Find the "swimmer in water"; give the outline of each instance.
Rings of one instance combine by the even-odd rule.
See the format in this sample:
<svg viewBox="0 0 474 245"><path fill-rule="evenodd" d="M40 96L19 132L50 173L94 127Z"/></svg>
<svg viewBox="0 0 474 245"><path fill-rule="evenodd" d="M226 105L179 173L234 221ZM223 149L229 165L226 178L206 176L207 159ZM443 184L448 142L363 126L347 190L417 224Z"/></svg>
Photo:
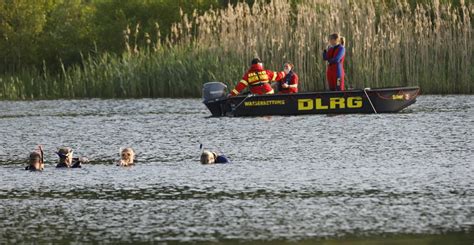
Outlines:
<svg viewBox="0 0 474 245"><path fill-rule="evenodd" d="M201 155L200 162L201 160L201 164L205 165L212 164L221 164L230 163L226 156L222 155L218 155L216 152L212 152L207 150L204 150Z"/></svg>
<svg viewBox="0 0 474 245"><path fill-rule="evenodd" d="M83 163L84 163L88 162L87 158L74 158L73 155L73 151L71 148L67 147L62 147L64 148L59 148L57 154L59 157L59 162L56 167L57 168L81 168Z"/></svg>
<svg viewBox="0 0 474 245"><path fill-rule="evenodd" d="M44 170L43 153L41 146L40 145L39 150L36 150L30 153L28 163L29 161L29 165L25 168L25 170L36 171L42 171Z"/></svg>
<svg viewBox="0 0 474 245"><path fill-rule="evenodd" d="M118 166L130 166L134 165L135 153L133 149L129 147L124 149L120 152L121 159L117 165Z"/></svg>

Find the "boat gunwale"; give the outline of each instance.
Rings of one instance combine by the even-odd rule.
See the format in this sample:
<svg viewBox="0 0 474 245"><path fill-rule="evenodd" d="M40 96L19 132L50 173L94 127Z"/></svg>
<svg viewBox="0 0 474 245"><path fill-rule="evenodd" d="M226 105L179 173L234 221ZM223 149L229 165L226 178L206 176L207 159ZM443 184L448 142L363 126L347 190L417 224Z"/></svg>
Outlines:
<svg viewBox="0 0 474 245"><path fill-rule="evenodd" d="M372 92L387 92L399 90L420 90L420 86L412 86L408 87L396 87L376 88L358 89L339 91L324 91L306 92L302 92L287 94L275 94L257 95L250 96L253 98L270 98L280 96L286 97L291 96L295 96L304 95L302 96L325 94L329 94L352 93L362 93L365 91L369 93ZM203 103L213 103L226 101L232 99L243 99L248 98L250 94L240 95L232 97L225 97L207 101L203 101Z"/></svg>

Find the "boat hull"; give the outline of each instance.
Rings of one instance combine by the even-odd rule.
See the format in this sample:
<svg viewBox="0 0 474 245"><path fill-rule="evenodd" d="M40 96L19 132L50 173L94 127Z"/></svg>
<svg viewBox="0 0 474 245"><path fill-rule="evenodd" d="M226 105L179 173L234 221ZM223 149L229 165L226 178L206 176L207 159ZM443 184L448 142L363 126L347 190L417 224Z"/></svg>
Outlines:
<svg viewBox="0 0 474 245"><path fill-rule="evenodd" d="M398 88L388 88L357 90L316 92L291 94L261 95L245 95L208 101L204 101L204 103L210 111L213 116L255 116L278 115L291 115L324 114L377 113L393 113L398 112L416 102L416 99L420 91L420 87L400 87Z"/></svg>

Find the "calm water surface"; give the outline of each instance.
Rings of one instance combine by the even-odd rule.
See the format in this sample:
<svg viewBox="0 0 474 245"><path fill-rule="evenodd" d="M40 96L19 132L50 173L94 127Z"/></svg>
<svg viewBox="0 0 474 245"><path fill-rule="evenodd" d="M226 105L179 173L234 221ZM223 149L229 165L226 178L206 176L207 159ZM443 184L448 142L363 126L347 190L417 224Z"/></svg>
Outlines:
<svg viewBox="0 0 474 245"><path fill-rule="evenodd" d="M456 234L465 241L474 241L474 96L421 96L417 103L401 113L382 115L360 115L239 118L208 118L209 113L199 100L157 99L125 100L84 100L64 101L0 102L0 243L35 242L54 242L249 241L319 241L351 237L357 238L421 234ZM54 168L56 157L54 151L61 146L72 146L76 156L87 156L92 162L81 169L63 170ZM41 173L23 171L28 154L38 143L45 146L46 170ZM234 164L203 166L199 164L199 141L207 148L225 153ZM134 168L115 167L120 147L132 146L137 151L138 163Z"/></svg>

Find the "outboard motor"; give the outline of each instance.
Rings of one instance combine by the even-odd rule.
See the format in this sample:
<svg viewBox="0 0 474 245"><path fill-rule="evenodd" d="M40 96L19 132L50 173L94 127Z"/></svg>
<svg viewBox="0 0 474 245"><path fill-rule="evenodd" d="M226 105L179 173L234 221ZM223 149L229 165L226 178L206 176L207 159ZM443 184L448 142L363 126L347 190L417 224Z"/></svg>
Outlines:
<svg viewBox="0 0 474 245"><path fill-rule="evenodd" d="M220 82L208 82L203 85L202 97L204 102L208 102L213 101L224 98L226 98L227 94L227 86L224 84Z"/></svg>

